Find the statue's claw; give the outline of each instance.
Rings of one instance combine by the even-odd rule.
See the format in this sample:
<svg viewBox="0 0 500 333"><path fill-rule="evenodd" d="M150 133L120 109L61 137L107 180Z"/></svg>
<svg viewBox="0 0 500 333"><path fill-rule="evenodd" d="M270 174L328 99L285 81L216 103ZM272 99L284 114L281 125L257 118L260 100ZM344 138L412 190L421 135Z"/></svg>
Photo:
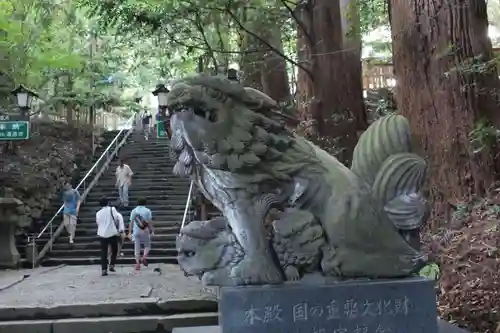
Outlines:
<svg viewBox="0 0 500 333"><path fill-rule="evenodd" d="M238 279L244 282L243 284L278 284L283 283L283 278L280 272L272 262L270 258L266 258L266 256L247 256L242 261L232 268L231 275L234 279Z"/></svg>

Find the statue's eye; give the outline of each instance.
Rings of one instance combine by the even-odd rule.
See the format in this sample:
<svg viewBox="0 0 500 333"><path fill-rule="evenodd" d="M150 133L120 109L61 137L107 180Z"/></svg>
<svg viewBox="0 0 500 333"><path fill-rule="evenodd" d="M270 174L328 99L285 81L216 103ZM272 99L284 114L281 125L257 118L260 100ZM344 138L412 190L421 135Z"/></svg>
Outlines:
<svg viewBox="0 0 500 333"><path fill-rule="evenodd" d="M191 257L195 256L196 253L192 251L183 251L183 254L187 257Z"/></svg>
<svg viewBox="0 0 500 333"><path fill-rule="evenodd" d="M205 118L207 116L207 112L201 108L197 107L195 108L194 109L194 114L200 117Z"/></svg>

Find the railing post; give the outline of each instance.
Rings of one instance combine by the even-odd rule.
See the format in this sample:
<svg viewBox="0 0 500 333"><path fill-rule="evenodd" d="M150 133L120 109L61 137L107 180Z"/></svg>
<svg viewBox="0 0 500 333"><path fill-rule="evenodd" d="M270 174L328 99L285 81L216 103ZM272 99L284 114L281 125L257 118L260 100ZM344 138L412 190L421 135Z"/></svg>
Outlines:
<svg viewBox="0 0 500 333"><path fill-rule="evenodd" d="M34 269L36 265L36 235L33 235L32 238L32 269Z"/></svg>
<svg viewBox="0 0 500 333"><path fill-rule="evenodd" d="M51 223L50 226L50 239L52 239L53 235L53 223ZM52 249L52 244L51 242L50 249L51 251Z"/></svg>
<svg viewBox="0 0 500 333"><path fill-rule="evenodd" d="M187 200L186 204L182 221L181 225L181 229L184 227L186 220L188 212L191 202L191 198L194 185L194 182L192 181L191 180L190 185Z"/></svg>

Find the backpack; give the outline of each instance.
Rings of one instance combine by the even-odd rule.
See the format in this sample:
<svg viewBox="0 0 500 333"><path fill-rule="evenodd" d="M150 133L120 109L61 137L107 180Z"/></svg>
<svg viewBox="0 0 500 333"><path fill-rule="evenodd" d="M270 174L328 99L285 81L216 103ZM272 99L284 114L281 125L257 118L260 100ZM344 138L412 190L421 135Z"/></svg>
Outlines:
<svg viewBox="0 0 500 333"><path fill-rule="evenodd" d="M149 225L147 221L143 219L141 215L135 213L134 222L141 230L144 230L149 227Z"/></svg>

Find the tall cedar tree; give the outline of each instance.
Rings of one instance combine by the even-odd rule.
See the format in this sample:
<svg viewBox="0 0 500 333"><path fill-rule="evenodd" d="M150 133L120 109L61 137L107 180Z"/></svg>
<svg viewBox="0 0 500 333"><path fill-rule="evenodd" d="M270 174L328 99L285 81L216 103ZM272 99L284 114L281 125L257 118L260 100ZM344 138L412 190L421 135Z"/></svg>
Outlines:
<svg viewBox="0 0 500 333"><path fill-rule="evenodd" d="M500 111L498 103L499 80L497 72L492 60L493 55L491 42L488 37L487 7L485 0L416 0L412 1L390 0L389 6L392 36L394 69L397 81L396 96L399 111L410 120L412 129L430 165L430 198L435 203L436 213L449 212L452 207L462 200L469 200L476 195L483 195L494 180L495 170L494 154L491 147L485 149L478 153L474 151L470 135L480 120L486 120L495 126L500 124Z"/></svg>
<svg viewBox="0 0 500 333"><path fill-rule="evenodd" d="M299 62L309 67L309 73L299 68L297 85L298 89L299 110L302 120L314 120L313 136L331 138L341 150L337 156L344 164L349 165L351 160L354 147L358 140L358 133L366 129L367 123L363 99L362 70L360 54L359 50L345 49L343 43L344 38L343 34L340 5L338 0L310 0L298 6L293 14L298 22L298 41L297 45ZM326 144L332 141L327 140Z"/></svg>

